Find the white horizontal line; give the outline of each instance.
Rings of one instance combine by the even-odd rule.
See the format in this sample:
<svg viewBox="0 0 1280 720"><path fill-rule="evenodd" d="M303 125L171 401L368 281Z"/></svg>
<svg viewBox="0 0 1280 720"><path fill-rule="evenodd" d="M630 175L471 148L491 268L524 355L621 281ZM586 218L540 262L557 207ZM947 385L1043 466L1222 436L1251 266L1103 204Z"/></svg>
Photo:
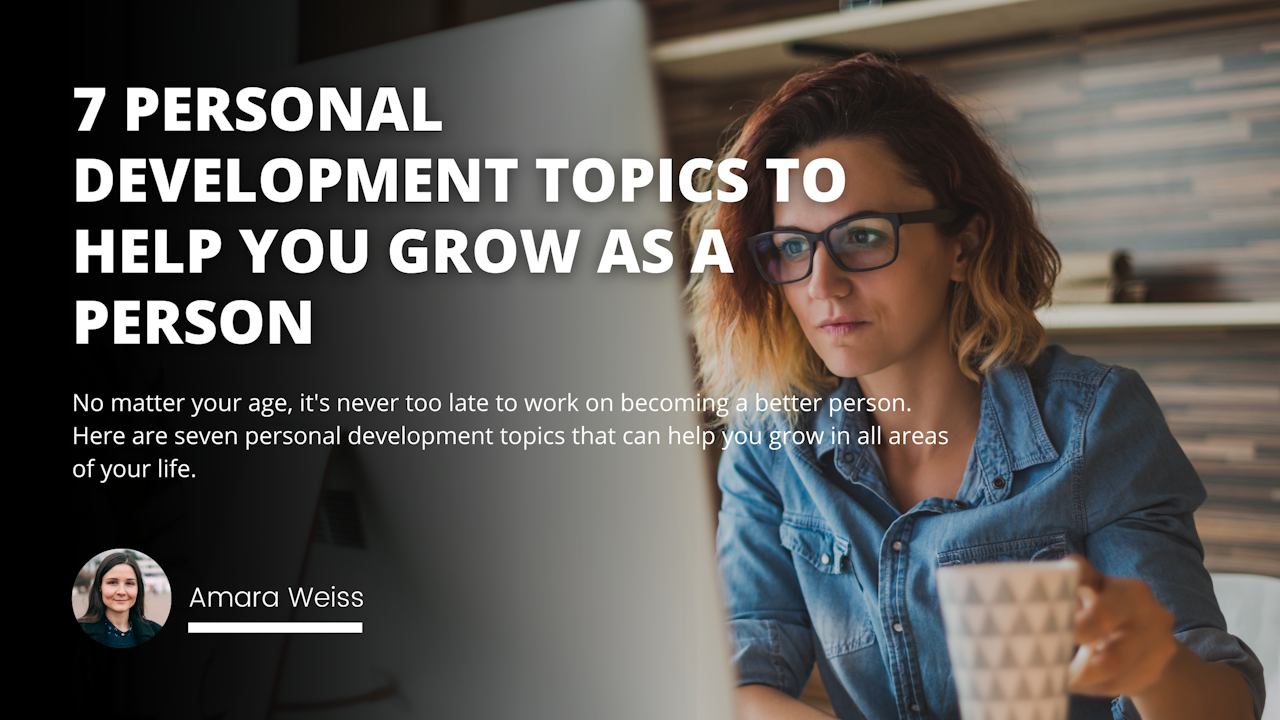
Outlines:
<svg viewBox="0 0 1280 720"><path fill-rule="evenodd" d="M1111 304L1056 305L1038 310L1037 315L1046 329L1082 329L1160 327L1195 327L1272 326L1280 325L1280 301L1258 302Z"/></svg>
<svg viewBox="0 0 1280 720"><path fill-rule="evenodd" d="M195 634L267 634L280 633L297 634L301 633L358 634L363 632L363 622L188 622L188 633Z"/></svg>

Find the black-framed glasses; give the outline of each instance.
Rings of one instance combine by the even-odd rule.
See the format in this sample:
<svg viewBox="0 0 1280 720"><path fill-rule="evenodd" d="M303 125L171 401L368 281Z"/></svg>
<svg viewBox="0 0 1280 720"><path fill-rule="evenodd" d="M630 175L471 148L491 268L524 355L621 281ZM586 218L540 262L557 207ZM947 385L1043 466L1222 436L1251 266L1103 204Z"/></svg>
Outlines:
<svg viewBox="0 0 1280 720"><path fill-rule="evenodd" d="M849 272L863 272L882 268L894 262L898 254L899 226L909 224L950 222L958 216L953 209L934 209L903 213L875 213L855 215L841 220L819 233L811 233L798 230L775 230L749 237L748 242L759 271L767 281L773 284L786 284L803 280L811 274L816 245L822 243L837 266Z"/></svg>

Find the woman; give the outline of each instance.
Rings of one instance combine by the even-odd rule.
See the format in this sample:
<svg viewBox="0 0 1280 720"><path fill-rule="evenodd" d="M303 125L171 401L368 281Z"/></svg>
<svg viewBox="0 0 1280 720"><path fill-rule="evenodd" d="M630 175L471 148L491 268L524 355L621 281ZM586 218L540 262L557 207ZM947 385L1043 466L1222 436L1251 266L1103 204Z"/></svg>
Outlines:
<svg viewBox="0 0 1280 720"><path fill-rule="evenodd" d="M957 718L958 712L933 577L939 565L1079 556L1084 586L1071 674L1072 718L1247 719L1262 712L1261 666L1243 644L1226 633L1191 517L1205 492L1138 374L1049 348L1033 310L1047 303L1059 263L1056 251L1036 226L1029 199L970 121L921 77L883 60L864 56L795 77L751 115L724 156L746 159L747 197L736 204L705 204L690 213L688 237L717 226L727 241L735 273L706 273L689 288L704 391L719 397L792 396L822 398L819 411L737 417L738 428L762 433L763 443L730 446L722 458L718 482L724 492L717 540L744 717L816 717L824 715L796 700L816 661L835 710L844 718ZM844 172L844 192L832 202L812 201L803 189L802 171L820 157L837 161ZM823 433L811 444L769 441L795 429ZM766 160L797 160L784 181Z"/></svg>
<svg viewBox="0 0 1280 720"><path fill-rule="evenodd" d="M142 574L135 560L127 553L113 553L104 558L98 567L89 594L89 604L86 613L78 619L83 630L96 641L110 647L133 647L149 640L161 629L160 625L145 618L145 588Z"/></svg>

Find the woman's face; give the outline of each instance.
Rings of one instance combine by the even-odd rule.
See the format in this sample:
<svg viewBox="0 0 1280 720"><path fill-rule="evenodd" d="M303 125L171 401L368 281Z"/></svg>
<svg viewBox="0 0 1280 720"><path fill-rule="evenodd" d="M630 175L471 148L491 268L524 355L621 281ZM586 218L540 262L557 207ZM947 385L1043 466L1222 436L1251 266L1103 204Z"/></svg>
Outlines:
<svg viewBox="0 0 1280 720"><path fill-rule="evenodd" d="M126 563L119 563L108 570L103 576L101 588L104 605L108 611L121 612L128 612L135 603L138 590L138 580L132 567Z"/></svg>
<svg viewBox="0 0 1280 720"><path fill-rule="evenodd" d="M867 376L927 351L949 350L948 334L949 312L948 293L951 280L963 280L967 257L962 255L960 238L944 238L933 224L901 225L898 257L890 266L865 272L846 272L834 264L824 246L818 245L809 278L782 286L788 303L813 347L833 373L841 377ZM800 160L799 170L790 171L789 202L774 202L774 227L818 232L856 213L899 213L937 208L932 194L907 182L895 157L875 141L847 138L826 141L789 155ZM845 190L838 200L827 203L815 202L804 193L801 174L808 163L817 158L832 158L844 166ZM819 175L819 190L829 188L822 179L831 177L825 172Z"/></svg>

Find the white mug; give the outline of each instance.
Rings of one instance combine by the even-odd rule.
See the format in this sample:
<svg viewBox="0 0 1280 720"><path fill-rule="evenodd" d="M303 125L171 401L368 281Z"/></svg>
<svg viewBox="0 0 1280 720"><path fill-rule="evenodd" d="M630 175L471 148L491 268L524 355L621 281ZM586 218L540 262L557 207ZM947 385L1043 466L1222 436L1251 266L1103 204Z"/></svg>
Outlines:
<svg viewBox="0 0 1280 720"><path fill-rule="evenodd" d="M1079 566L1072 560L1039 562L1005 562L939 567L936 578L955 684L963 720L1066 720L1068 710L1068 670L1072 658L1074 618L1076 612Z"/></svg>

